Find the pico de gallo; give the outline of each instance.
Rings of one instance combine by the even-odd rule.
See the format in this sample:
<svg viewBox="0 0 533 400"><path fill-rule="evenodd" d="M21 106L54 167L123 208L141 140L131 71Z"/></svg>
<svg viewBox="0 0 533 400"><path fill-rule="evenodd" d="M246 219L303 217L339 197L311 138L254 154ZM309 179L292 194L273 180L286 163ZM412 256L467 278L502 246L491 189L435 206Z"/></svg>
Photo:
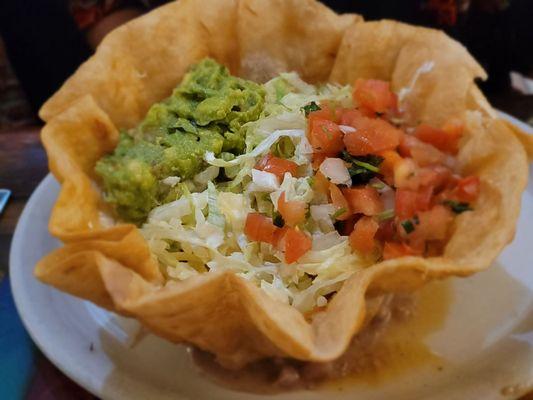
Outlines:
<svg viewBox="0 0 533 400"><path fill-rule="evenodd" d="M354 81L352 85L312 85L305 82L295 73L284 73L262 85L230 75L226 68L212 60L204 60L190 70L168 99L153 105L141 125L122 133L117 150L97 163L96 173L102 178L103 197L116 209L118 218L137 223L168 280L183 280L204 273L230 270L264 290L269 296L305 312L326 306L334 294L353 273L382 261L407 256L435 256L443 253L455 216L475 208L481 184L477 176L460 176L455 159L463 133L463 122L453 119L440 126L413 123L402 111L402 99L392 91L389 82L370 79Z"/></svg>
<svg viewBox="0 0 533 400"><path fill-rule="evenodd" d="M458 120L452 120L439 127L423 124L416 126L403 126L397 123L401 115L396 94L391 90L389 82L370 79L359 79L355 82L352 94L355 106L346 108L329 101L313 102L303 107L307 120L306 136L312 147L313 188L327 198L334 208L335 229L342 235L348 235L352 250L367 255L378 252L384 260L410 255L435 256L441 253L450 232L450 227L455 215L471 210L479 194L480 182L477 176L461 176L456 171L456 157L464 125ZM272 244L283 251L287 263L297 262L311 247L311 237L297 226L305 222L307 204L302 201L287 201L283 192L278 201L279 222L257 213L250 213L246 219L245 232L249 239ZM254 168L272 173L281 179L287 173L296 177L298 165L293 162L267 153Z"/></svg>

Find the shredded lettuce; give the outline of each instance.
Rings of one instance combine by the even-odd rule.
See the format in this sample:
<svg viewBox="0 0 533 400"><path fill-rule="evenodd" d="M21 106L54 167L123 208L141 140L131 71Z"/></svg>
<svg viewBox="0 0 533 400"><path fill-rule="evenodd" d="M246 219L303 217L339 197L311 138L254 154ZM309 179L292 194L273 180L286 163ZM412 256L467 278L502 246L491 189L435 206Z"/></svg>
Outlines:
<svg viewBox="0 0 533 400"><path fill-rule="evenodd" d="M332 101L344 106L351 106L351 90L349 86L324 85L318 86L307 84L294 73L284 73L265 84L266 102L264 111L260 118L243 126L246 133L245 152L235 157L222 153L218 158L210 151L203 156L207 167L190 180L181 182L175 179L168 179L162 184L178 188L182 194L178 200L153 208L141 230L167 278L171 280L184 280L209 271L229 270L257 285L275 300L292 305L302 312L311 311L314 307L327 305L328 295L338 290L344 281L356 271L369 265L373 261L359 256L351 250L347 237L339 234L334 228L332 216L336 210L326 197L313 190L312 148L306 136L306 117L301 107L314 102L318 105L324 101ZM302 226L312 236L312 249L294 264L286 264L282 252L268 244L249 241L244 232L246 218L250 212L258 212L276 219L278 200L283 192L287 201L302 201L309 205L309 211ZM270 152L278 157L295 162L298 166L298 175L285 174L282 180L272 173L254 169L261 157ZM348 176L343 168L340 181L348 181Z"/></svg>
<svg viewBox="0 0 533 400"><path fill-rule="evenodd" d="M217 199L218 195L217 191L214 184L212 182L208 182L208 186L207 190L208 194L208 216L207 221L211 224L220 228L223 229L225 228L225 220L224 215L220 212Z"/></svg>

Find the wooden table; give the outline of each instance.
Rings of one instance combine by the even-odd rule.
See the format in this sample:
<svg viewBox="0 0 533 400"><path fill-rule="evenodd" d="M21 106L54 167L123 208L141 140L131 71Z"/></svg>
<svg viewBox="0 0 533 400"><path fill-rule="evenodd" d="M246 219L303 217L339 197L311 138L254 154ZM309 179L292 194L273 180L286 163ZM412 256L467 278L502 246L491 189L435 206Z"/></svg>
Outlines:
<svg viewBox="0 0 533 400"><path fill-rule="evenodd" d="M11 238L19 216L28 198L36 186L47 173L47 162L45 154L39 140L39 127L26 127L0 133L0 188L6 188L12 190L12 196L6 209L0 217L0 274L7 273L9 249ZM29 383L25 387L26 398L34 400L81 399L95 399L91 395L80 388L61 373L32 345L33 361L33 368L28 373ZM530 120L533 116L533 96L526 97L510 93L496 96L491 100L496 106L512 115L524 120ZM17 316L9 294L2 296L2 292L10 291L5 278L0 284L0 309L11 312L12 317L9 322L11 329L7 331L12 333L19 328L23 337L24 331ZM2 349L2 329L7 330L2 324L3 315L0 311L0 353ZM532 393L521 400L533 400ZM0 361L0 382L2 382L2 366ZM0 398L9 398L2 395L2 389L0 386ZM31 342L26 337L27 344Z"/></svg>

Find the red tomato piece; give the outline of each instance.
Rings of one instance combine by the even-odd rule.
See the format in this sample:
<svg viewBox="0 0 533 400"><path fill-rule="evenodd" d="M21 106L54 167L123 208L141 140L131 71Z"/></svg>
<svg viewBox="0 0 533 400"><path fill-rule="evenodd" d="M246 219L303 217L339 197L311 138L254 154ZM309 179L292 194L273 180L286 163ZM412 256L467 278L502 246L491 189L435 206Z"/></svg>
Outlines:
<svg viewBox="0 0 533 400"><path fill-rule="evenodd" d="M308 120L310 121L314 119L323 119L331 121L335 123L339 122L343 113L343 108L333 103L329 102L320 102L320 108L322 109L309 113Z"/></svg>
<svg viewBox="0 0 533 400"><path fill-rule="evenodd" d="M416 205L417 205L418 194L415 191L403 189L397 189L395 196L395 213L399 220L404 220L412 217L416 213L417 209Z"/></svg>
<svg viewBox="0 0 533 400"><path fill-rule="evenodd" d="M284 236L285 246L284 245L285 253L285 261L289 264L294 263L310 250L312 246L312 242L310 237L304 233L296 229L292 228L288 228Z"/></svg>
<svg viewBox="0 0 533 400"><path fill-rule="evenodd" d="M361 79L357 79L354 86L353 95L354 100L361 106L377 113L385 113L385 112L397 109L397 96L391 91L389 82L371 79L365 80Z"/></svg>
<svg viewBox="0 0 533 400"><path fill-rule="evenodd" d="M272 219L258 213L249 213L246 219L244 231L249 240L254 241L264 242L269 244L276 245L278 239L276 235L279 228L273 224Z"/></svg>
<svg viewBox="0 0 533 400"><path fill-rule="evenodd" d="M336 217L337 220L345 220L349 218L352 214L348 202L339 188L334 184L330 183L329 188L330 196L333 204L337 211L343 209L347 211Z"/></svg>
<svg viewBox="0 0 533 400"><path fill-rule="evenodd" d="M289 226L293 227L305 220L305 216L307 209L307 204L302 201L286 201L285 196L285 192L283 192L279 198L278 203L278 210L282 217L285 223Z"/></svg>
<svg viewBox="0 0 533 400"><path fill-rule="evenodd" d="M380 165L380 172L385 176L385 180L390 183L393 182L394 172L395 165L403 159L396 151L392 150L387 150L378 153L379 156L383 157L383 161Z"/></svg>
<svg viewBox="0 0 533 400"><path fill-rule="evenodd" d="M324 194L328 194L329 192L330 181L319 171L317 171L314 177L314 180L313 189L320 193Z"/></svg>
<svg viewBox="0 0 533 400"><path fill-rule="evenodd" d="M283 179L285 173L288 172L295 177L298 165L292 161L280 158L272 155L270 153L265 156L256 164L255 168L263 171L272 173L282 179Z"/></svg>
<svg viewBox="0 0 533 400"><path fill-rule="evenodd" d="M384 120L380 119L373 119L366 117L362 117L353 120L352 125L356 130L356 132L351 132L344 135L344 143L348 151L352 155L357 156L380 152L386 150L394 150L400 143L403 132Z"/></svg>
<svg viewBox="0 0 533 400"><path fill-rule="evenodd" d="M342 190L342 192L349 205L351 212L355 214L361 213L370 216L375 215L383 211L383 205L378 192L374 188L367 186L364 187L348 188Z"/></svg>
<svg viewBox="0 0 533 400"><path fill-rule="evenodd" d="M385 242L383 250L383 259L386 260L402 257L404 256L419 255L419 252L418 252L405 243L391 242L387 241L389 242Z"/></svg>
<svg viewBox="0 0 533 400"><path fill-rule="evenodd" d="M425 186L430 186L435 188L435 190L439 190L444 188L448 186L452 177L452 171L448 168L444 166L439 165L425 167L419 170L418 179L420 185Z"/></svg>
<svg viewBox="0 0 533 400"><path fill-rule="evenodd" d="M392 218L385 221L381 222L378 230L376 234L376 239L380 240L381 241L390 241L394 238L396 231L394 221Z"/></svg>
<svg viewBox="0 0 533 400"><path fill-rule="evenodd" d="M438 129L426 124L422 124L415 129L415 136L423 142L430 144L441 151L452 154L457 154L459 142L462 134L462 125L459 126L455 125L445 125L446 129Z"/></svg>
<svg viewBox="0 0 533 400"><path fill-rule="evenodd" d="M331 155L335 155L344 149L343 134L338 125L331 121L324 119L314 118L309 120L309 141L315 152Z"/></svg>
<svg viewBox="0 0 533 400"><path fill-rule="evenodd" d="M412 240L416 242L417 241L443 240L447 238L449 227L454 218L452 212L446 207L442 205L437 205L427 211L422 211L417 214L419 223L415 225L414 231L409 235Z"/></svg>
<svg viewBox="0 0 533 400"><path fill-rule="evenodd" d="M429 209L431 205L431 201L433 196L433 187L431 186L423 186L418 189L415 204L417 212L418 211L425 211Z"/></svg>
<svg viewBox="0 0 533 400"><path fill-rule="evenodd" d="M356 109L343 109L340 118L340 125L353 126L354 120L356 120L364 116L364 114L360 111Z"/></svg>
<svg viewBox="0 0 533 400"><path fill-rule="evenodd" d="M413 217L418 212L427 210L430 208L433 195L433 187L429 186L423 186L425 187L420 187L418 191L414 191L405 189L397 189L395 197L395 213L400 221Z"/></svg>
<svg viewBox="0 0 533 400"><path fill-rule="evenodd" d="M477 199L480 189L480 182L479 177L475 176L469 176L459 180L456 188L454 192L455 196L459 201L468 203L473 202Z"/></svg>
<svg viewBox="0 0 533 400"><path fill-rule="evenodd" d="M371 217L364 216L355 223L354 228L352 232L349 237L349 242L353 250L357 251L363 254L368 254L372 253L375 247L375 240L374 238L379 227L379 224Z"/></svg>
<svg viewBox="0 0 533 400"><path fill-rule="evenodd" d="M424 166L436 164L443 164L446 160L446 155L435 147L418 139L417 137L410 135L404 135L401 141L399 149L400 153L401 154L406 157L412 157L420 166Z"/></svg>
<svg viewBox="0 0 533 400"><path fill-rule="evenodd" d="M274 236L275 245L278 250L284 251L285 245L285 235L290 228L287 226L283 226L282 228L278 228Z"/></svg>
<svg viewBox="0 0 533 400"><path fill-rule="evenodd" d="M327 154L319 153L313 153L312 156L312 167L314 170L318 170L323 161L329 156Z"/></svg>

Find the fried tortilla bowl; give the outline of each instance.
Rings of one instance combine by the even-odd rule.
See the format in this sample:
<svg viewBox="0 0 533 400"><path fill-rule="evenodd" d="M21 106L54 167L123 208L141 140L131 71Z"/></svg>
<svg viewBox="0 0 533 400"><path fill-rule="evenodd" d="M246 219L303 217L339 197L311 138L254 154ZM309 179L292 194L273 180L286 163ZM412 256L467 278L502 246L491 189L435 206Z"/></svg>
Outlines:
<svg viewBox="0 0 533 400"><path fill-rule="evenodd" d="M186 342L213 353L224 366L237 368L258 359L274 356L290 357L306 361L328 361L339 357L362 326L366 313L365 299L380 293L414 290L432 279L469 275L487 268L513 237L528 173L527 150L532 150L532 141L500 121L473 81L486 78L485 72L462 46L441 32L390 21L364 22L356 15L338 15L313 0L182 0L160 8L115 30L105 39L96 52L41 109L40 116L47 122L41 134L52 172L62 186L48 225L51 233L66 244L39 261L34 274L45 283L123 315L136 318L152 332L175 343ZM480 196L475 211L461 214L455 220L453 233L441 257L424 258L411 256L382 262L353 274L325 309L309 322L297 309L270 298L264 291L231 272L210 272L179 282L165 282L157 263L136 225L113 222L96 182L94 167L97 160L114 148L118 140L118 128L134 127L144 116L150 105L168 96L190 65L208 56L226 65L233 74L262 82L283 71L297 71L305 81L351 83L357 78L388 79L396 92L411 84L421 65L432 61L433 69L419 77L404 105L411 120L439 125L451 117L462 117L466 128L458 157L461 173L478 175L481 180Z"/></svg>

